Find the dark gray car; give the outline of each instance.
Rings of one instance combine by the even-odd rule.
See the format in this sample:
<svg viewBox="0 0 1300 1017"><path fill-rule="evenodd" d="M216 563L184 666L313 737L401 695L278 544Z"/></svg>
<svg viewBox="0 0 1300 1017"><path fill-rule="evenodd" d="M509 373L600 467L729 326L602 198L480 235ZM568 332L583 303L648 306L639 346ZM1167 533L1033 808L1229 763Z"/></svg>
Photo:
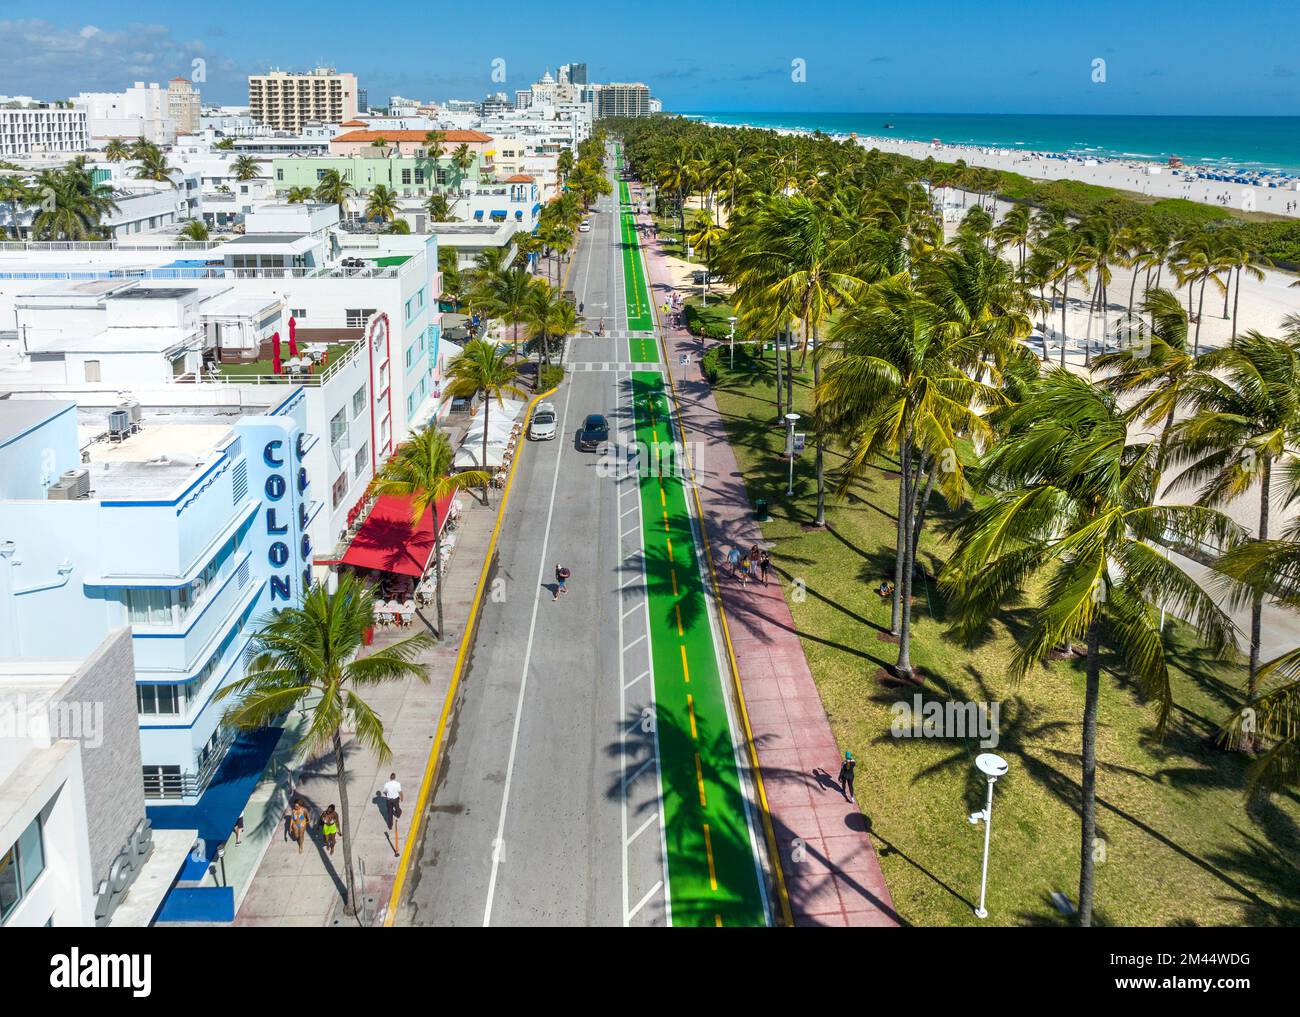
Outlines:
<svg viewBox="0 0 1300 1017"><path fill-rule="evenodd" d="M609 426L605 417L598 414L590 414L585 419L578 436L578 448L583 451L597 451L609 441Z"/></svg>

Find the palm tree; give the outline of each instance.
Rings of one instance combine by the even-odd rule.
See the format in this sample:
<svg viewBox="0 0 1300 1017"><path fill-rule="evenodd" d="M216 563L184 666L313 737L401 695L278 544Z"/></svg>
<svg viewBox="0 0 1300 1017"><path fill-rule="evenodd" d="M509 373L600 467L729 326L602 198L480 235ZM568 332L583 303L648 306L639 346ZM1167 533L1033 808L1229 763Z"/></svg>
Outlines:
<svg viewBox="0 0 1300 1017"><path fill-rule="evenodd" d="M159 146L141 136L131 143L129 150L132 159L142 161L153 153L160 152Z"/></svg>
<svg viewBox="0 0 1300 1017"><path fill-rule="evenodd" d="M301 743L314 755L333 752L340 810L346 895L344 913L354 915L357 910L343 728L351 729L359 745L375 754L381 766L391 757L382 719L361 696L367 690L386 683L414 678L427 683L427 671L416 659L432 643L426 633L417 634L360 657L365 632L374 625L374 591L349 572L341 572L336 592L329 594L323 585L314 586L305 596L301 607L284 608L270 617L255 638L256 655L246 676L218 690L215 699L233 701L224 718L240 728L261 728L274 725L289 711L316 699Z"/></svg>
<svg viewBox="0 0 1300 1017"><path fill-rule="evenodd" d="M316 195L312 188L302 186L295 186L288 189L285 200L289 203L310 203L316 199Z"/></svg>
<svg viewBox="0 0 1300 1017"><path fill-rule="evenodd" d="M1268 337L1252 329L1235 338L1228 347L1202 355L1186 387L1186 401L1192 415L1171 428L1170 439L1175 461L1184 467L1171 483L1171 489L1197 488L1201 504L1222 507L1259 485L1258 541L1269 541L1273 469L1296 458L1300 445L1300 339ZM1251 622L1247 698L1252 702L1258 693L1263 597L1257 590L1250 598Z"/></svg>
<svg viewBox="0 0 1300 1017"><path fill-rule="evenodd" d="M202 220L189 220L181 226L180 235L188 240L200 242L209 240L210 236L208 228Z"/></svg>
<svg viewBox="0 0 1300 1017"><path fill-rule="evenodd" d="M124 141L120 138L113 138L108 144L105 149L105 156L108 161L115 163L125 161L130 158L130 151Z"/></svg>
<svg viewBox="0 0 1300 1017"><path fill-rule="evenodd" d="M175 170L167 161L165 154L158 148L151 146L143 151L141 155L137 157L140 165L136 167L133 174L136 179L163 182L170 182L170 174Z"/></svg>
<svg viewBox="0 0 1300 1017"><path fill-rule="evenodd" d="M1088 262L1087 243L1084 237L1072 228L1062 226L1044 238L1043 247L1053 261L1053 280L1060 283L1061 303L1061 341L1060 364L1064 366L1067 335L1066 320L1069 286L1072 279L1085 281Z"/></svg>
<svg viewBox="0 0 1300 1017"><path fill-rule="evenodd" d="M892 631L900 637L896 674L910 680L911 591L919 526L918 511L935 483L955 508L965 496L964 469L956 451L958 433L986 439L989 429L979 408L1004 402L997 390L974 379L968 365L977 361L988 340L979 330L962 331L947 326L945 310L913 289L906 274L900 274L876 286L867 298L845 310L830 328L830 344L817 353L827 364L821 381L815 388L816 414L826 427L843 435L850 445L839 488L846 495L852 482L872 470L881 455L899 455L899 485Z"/></svg>
<svg viewBox="0 0 1300 1017"><path fill-rule="evenodd" d="M490 404L494 398L499 405L503 405L503 396L524 396L523 392L516 383L518 379L518 367L503 353L498 353L493 343L482 340L475 340L466 344L461 354L454 359L448 369L448 390L451 395L461 397L482 396L484 412L481 466L486 470L489 466L487 458ZM486 472L483 484L483 499L486 506L489 499Z"/></svg>
<svg viewBox="0 0 1300 1017"><path fill-rule="evenodd" d="M454 151L452 155L452 163L457 172L457 187L460 188L466 176L475 163L477 156L469 148L468 143L461 143Z"/></svg>
<svg viewBox="0 0 1300 1017"><path fill-rule="evenodd" d="M543 280L535 280L522 311L529 337L537 343L537 391L541 390L541 369L543 362L549 364L551 354L550 341L555 338L561 338L571 334L577 330L577 314L574 305Z"/></svg>
<svg viewBox="0 0 1300 1017"><path fill-rule="evenodd" d="M244 182L261 178L261 172L256 160L251 155L243 155L236 158L231 165L231 169L237 181Z"/></svg>
<svg viewBox="0 0 1300 1017"><path fill-rule="evenodd" d="M1025 275L1025 260L1031 232L1031 211L1028 205L1015 204L1007 213L993 231L993 238L1000 248L1007 247L1015 247L1019 251L1017 277L1023 282Z"/></svg>
<svg viewBox="0 0 1300 1017"><path fill-rule="evenodd" d="M485 280L478 288L478 303L493 317L511 321L513 326L513 340L517 345L519 338L519 325L534 286L535 280L525 268L519 267L505 270Z"/></svg>
<svg viewBox="0 0 1300 1017"><path fill-rule="evenodd" d="M1092 925L1095 882L1096 758L1103 634L1157 710L1156 732L1163 736L1173 706L1165 644L1159 631L1158 603L1194 623L1211 651L1225 654L1232 643L1232 622L1197 583L1150 543L1162 532L1193 544L1209 536L1228 547L1240 538L1239 528L1221 513L1202 506L1153 504L1154 445L1127 441L1128 422L1113 394L1057 367L1032 384L1027 400L998 414L1004 437L983 456L976 474L990 498L955 527L956 548L941 578L942 589L953 599L956 634L973 641L1008 603L1029 601L1028 630L1019 637L1010 670L1021 679L1050 654L1083 638L1086 648L1082 743L1079 925Z"/></svg>
<svg viewBox="0 0 1300 1017"><path fill-rule="evenodd" d="M445 152L445 134L440 130L429 130L425 136L425 155L429 162L429 182L435 194L437 193L437 164Z"/></svg>
<svg viewBox="0 0 1300 1017"><path fill-rule="evenodd" d="M62 169L43 171L37 178L34 194L40 202L40 208L33 219L31 230L33 236L47 240L87 240L98 235L102 217L119 209L108 186L94 181L92 171L86 167L84 159L75 159Z"/></svg>
<svg viewBox="0 0 1300 1017"><path fill-rule="evenodd" d="M706 269L703 303L706 307L711 282L713 265L713 255L717 248L727 238L727 230L716 223L708 211L702 209L696 214L695 232L688 237L688 241L693 247L703 250Z"/></svg>
<svg viewBox="0 0 1300 1017"><path fill-rule="evenodd" d="M426 200L425 207L430 223L442 223L454 221L451 207L445 194L439 193L434 193Z"/></svg>
<svg viewBox="0 0 1300 1017"><path fill-rule="evenodd" d="M383 222L387 222L393 219L398 213L398 197L395 191L383 184L376 184L368 194L365 209L365 215L368 220L377 220Z"/></svg>
<svg viewBox="0 0 1300 1017"><path fill-rule="evenodd" d="M10 210L11 226L15 240L19 237L19 225L21 206L32 203L35 199L34 192L22 177L15 175L0 176L0 203L7 204Z"/></svg>
<svg viewBox="0 0 1300 1017"><path fill-rule="evenodd" d="M230 151L234 149L235 139L232 137L225 137L215 142L212 147L216 151Z"/></svg>
<svg viewBox="0 0 1300 1017"><path fill-rule="evenodd" d="M339 208L340 219L347 217L347 199L352 190L338 170L334 169L325 169L314 191L317 200L327 204L336 204Z"/></svg>
<svg viewBox="0 0 1300 1017"><path fill-rule="evenodd" d="M437 518L436 503L477 485L485 485L490 477L483 469L452 474L451 469L454 456L447 436L431 425L416 432L398 447L382 468L376 488L376 494L409 497L411 501L413 527L418 527L426 511L434 512L435 566L436 638L441 641L444 631L442 552L441 527Z"/></svg>

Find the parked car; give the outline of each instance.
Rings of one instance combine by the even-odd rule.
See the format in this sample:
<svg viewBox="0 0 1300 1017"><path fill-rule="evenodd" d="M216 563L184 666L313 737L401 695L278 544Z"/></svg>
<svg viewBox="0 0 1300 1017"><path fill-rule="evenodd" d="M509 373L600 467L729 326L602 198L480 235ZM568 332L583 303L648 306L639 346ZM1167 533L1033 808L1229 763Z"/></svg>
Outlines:
<svg viewBox="0 0 1300 1017"><path fill-rule="evenodd" d="M578 448L583 451L597 451L609 442L609 427L608 422L604 416L597 414L589 414L585 419L581 430L578 436Z"/></svg>
<svg viewBox="0 0 1300 1017"><path fill-rule="evenodd" d="M583 220L580 224L578 231L582 233L590 232L591 228L590 220Z"/></svg>
<svg viewBox="0 0 1300 1017"><path fill-rule="evenodd" d="M549 402L541 402L537 407L531 419L528 433L531 440L552 440L556 437L557 429L557 419L554 405Z"/></svg>

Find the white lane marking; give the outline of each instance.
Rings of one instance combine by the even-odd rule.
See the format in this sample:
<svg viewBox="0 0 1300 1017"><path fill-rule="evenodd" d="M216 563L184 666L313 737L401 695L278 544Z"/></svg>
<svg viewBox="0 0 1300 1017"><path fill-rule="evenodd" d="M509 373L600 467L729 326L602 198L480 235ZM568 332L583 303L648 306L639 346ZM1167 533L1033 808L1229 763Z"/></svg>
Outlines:
<svg viewBox="0 0 1300 1017"><path fill-rule="evenodd" d="M630 777L626 777L625 786L629 786L633 783L649 768L656 765L657 761L653 756L645 760ZM628 730L637 727L641 723L641 719L637 718L630 726Z"/></svg>
<svg viewBox="0 0 1300 1017"><path fill-rule="evenodd" d="M650 670L646 670L623 686L625 690L629 688L644 678L650 675Z"/></svg>
<svg viewBox="0 0 1300 1017"><path fill-rule="evenodd" d="M629 917L628 906L629 894L628 854L626 849L628 820L627 811L626 732L620 732L620 823L624 849L621 853L622 895L621 902L624 927L628 925ZM624 620L628 612L621 612L618 621L618 636L620 649L618 666L619 670L619 718L625 718L627 712L625 675ZM615 377L615 396L616 410L621 411L621 387L619 379ZM616 484L614 490L615 510L621 509L621 494ZM621 554L623 541L620 535L617 551Z"/></svg>
<svg viewBox="0 0 1300 1017"><path fill-rule="evenodd" d="M640 605L635 603L632 607L623 612L621 617L624 619L630 614L639 609Z"/></svg>
<svg viewBox="0 0 1300 1017"><path fill-rule="evenodd" d="M626 914L625 925L632 920L641 909L663 886L662 881L658 881L634 908Z"/></svg>
<svg viewBox="0 0 1300 1017"><path fill-rule="evenodd" d="M516 708L496 837L493 843L499 845L504 844L503 837L524 701L541 591L547 563L547 551L558 484L558 479L564 448L562 444L558 449L544 533L540 552L538 577L521 674L521 681ZM484 913L483 926L490 926L492 908L500 861L500 851L494 851ZM565 432L572 388L566 391L565 403L560 429L561 433Z"/></svg>
<svg viewBox="0 0 1300 1017"><path fill-rule="evenodd" d="M625 653L646 639L645 633L643 634L636 639L634 641L623 646L623 652Z"/></svg>
<svg viewBox="0 0 1300 1017"><path fill-rule="evenodd" d="M636 840L638 836L658 820L658 816L650 816L626 841L626 845L630 846L632 842Z"/></svg>

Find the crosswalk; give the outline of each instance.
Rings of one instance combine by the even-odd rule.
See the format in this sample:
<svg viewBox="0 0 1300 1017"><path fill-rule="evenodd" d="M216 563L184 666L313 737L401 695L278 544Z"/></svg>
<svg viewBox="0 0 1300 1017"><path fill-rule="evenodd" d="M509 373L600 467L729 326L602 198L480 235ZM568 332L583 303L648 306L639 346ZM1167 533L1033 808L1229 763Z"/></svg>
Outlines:
<svg viewBox="0 0 1300 1017"><path fill-rule="evenodd" d="M625 340L632 339L652 339L656 336L653 330L646 330L606 329L604 333L600 335L592 335L593 338L621 339Z"/></svg>
<svg viewBox="0 0 1300 1017"><path fill-rule="evenodd" d="M657 362L572 362L566 366L570 372L606 373L615 372L621 373L647 371L659 372L662 368L662 364Z"/></svg>

